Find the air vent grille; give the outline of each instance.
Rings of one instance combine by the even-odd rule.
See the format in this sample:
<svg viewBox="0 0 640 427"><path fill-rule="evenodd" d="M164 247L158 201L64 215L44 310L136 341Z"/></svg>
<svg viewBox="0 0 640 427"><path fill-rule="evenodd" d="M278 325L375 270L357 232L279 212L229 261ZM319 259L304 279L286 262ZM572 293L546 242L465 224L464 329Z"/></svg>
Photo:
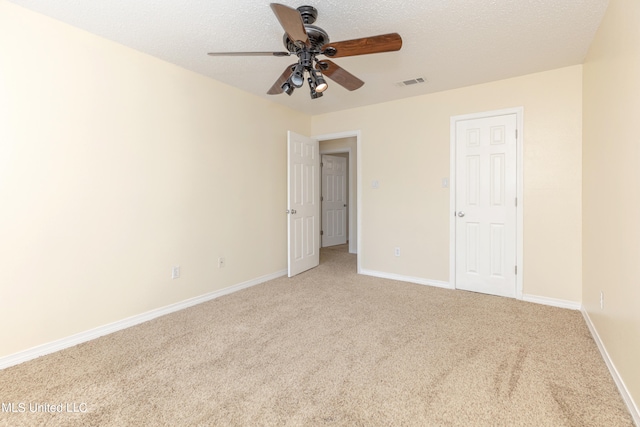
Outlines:
<svg viewBox="0 0 640 427"><path fill-rule="evenodd" d="M418 77L418 78L411 79L403 81L398 82L397 81L396 86L400 87L411 86L419 84L426 83L427 81L426 79L422 77Z"/></svg>

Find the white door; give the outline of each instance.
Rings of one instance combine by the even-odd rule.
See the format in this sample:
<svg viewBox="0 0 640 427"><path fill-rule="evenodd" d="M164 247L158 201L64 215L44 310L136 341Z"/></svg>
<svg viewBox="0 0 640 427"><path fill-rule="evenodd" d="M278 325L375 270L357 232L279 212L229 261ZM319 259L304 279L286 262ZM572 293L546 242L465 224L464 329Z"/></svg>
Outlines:
<svg viewBox="0 0 640 427"><path fill-rule="evenodd" d="M507 114L498 116L458 121L455 128L456 160L455 265L455 288L510 297L516 297L516 248L517 144L517 114Z"/></svg>
<svg viewBox="0 0 640 427"><path fill-rule="evenodd" d="M327 155L322 155L322 233L322 247L334 246L347 243L347 199L346 195L347 181L347 159L343 157Z"/></svg>
<svg viewBox="0 0 640 427"><path fill-rule="evenodd" d="M320 236L319 219L319 194L320 180L319 141L288 131L288 276L291 277L319 265L319 240Z"/></svg>

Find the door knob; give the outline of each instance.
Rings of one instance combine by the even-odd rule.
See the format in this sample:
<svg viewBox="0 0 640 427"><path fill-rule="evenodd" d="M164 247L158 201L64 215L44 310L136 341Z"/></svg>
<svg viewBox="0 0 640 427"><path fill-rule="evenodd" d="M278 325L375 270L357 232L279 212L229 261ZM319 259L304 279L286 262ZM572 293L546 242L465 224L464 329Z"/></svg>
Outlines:
<svg viewBox="0 0 640 427"><path fill-rule="evenodd" d="M463 211L459 211L457 215L459 216L457 217L461 217L461 218L465 216L465 213Z"/></svg>
<svg viewBox="0 0 640 427"><path fill-rule="evenodd" d="M296 210L292 209L291 212L291 214L295 214L298 212Z"/></svg>

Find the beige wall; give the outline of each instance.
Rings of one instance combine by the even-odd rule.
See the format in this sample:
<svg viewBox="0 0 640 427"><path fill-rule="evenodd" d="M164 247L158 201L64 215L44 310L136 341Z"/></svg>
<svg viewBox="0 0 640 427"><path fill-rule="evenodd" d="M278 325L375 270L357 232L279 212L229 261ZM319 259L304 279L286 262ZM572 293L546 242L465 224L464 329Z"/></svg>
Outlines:
<svg viewBox="0 0 640 427"><path fill-rule="evenodd" d="M583 304L636 405L640 402L640 227L640 142L635 132L640 110L640 1L612 0L588 54L584 66L584 104L583 207L584 269ZM600 309L600 291L604 292L604 309Z"/></svg>
<svg viewBox="0 0 640 427"><path fill-rule="evenodd" d="M430 280L449 282L449 189L442 188L442 178L449 176L450 152L450 116L523 106L524 115L524 294L580 303L581 299L581 154L582 66L575 66L516 78L312 117L312 134L321 134L358 130L362 131L362 246L359 251L363 269ZM371 189L372 180L379 180L380 189ZM402 256L394 257L393 248L400 247Z"/></svg>
<svg viewBox="0 0 640 427"><path fill-rule="evenodd" d="M301 114L0 0L0 229L0 323L3 327L0 357L154 309L286 269L286 130L310 135L310 117ZM171 281L171 266L182 266L182 278ZM217 257L226 256L226 268L217 269Z"/></svg>

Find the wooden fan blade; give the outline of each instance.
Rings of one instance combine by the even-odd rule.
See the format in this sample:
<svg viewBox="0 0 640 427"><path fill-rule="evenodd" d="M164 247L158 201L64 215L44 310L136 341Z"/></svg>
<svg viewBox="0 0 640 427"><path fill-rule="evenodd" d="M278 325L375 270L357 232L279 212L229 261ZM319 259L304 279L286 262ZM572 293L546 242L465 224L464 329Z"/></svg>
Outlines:
<svg viewBox="0 0 640 427"><path fill-rule="evenodd" d="M318 69L327 77L344 87L350 91L358 89L364 85L364 82L333 62L325 59L326 60L319 61L316 67Z"/></svg>
<svg viewBox="0 0 640 427"><path fill-rule="evenodd" d="M400 35L396 33L375 36L332 43L323 46L322 50L324 55L334 58L359 55L397 51L401 49L402 45L402 39Z"/></svg>
<svg viewBox="0 0 640 427"><path fill-rule="evenodd" d="M290 52L210 52L206 55L213 56L274 56L279 57L292 55Z"/></svg>
<svg viewBox="0 0 640 427"><path fill-rule="evenodd" d="M277 80L269 90L267 94L271 95L275 95L283 93L282 85L287 81L293 72L293 68L297 65L295 63L288 66Z"/></svg>
<svg viewBox="0 0 640 427"><path fill-rule="evenodd" d="M297 10L281 4L275 3L271 3L270 6L285 31L291 40L295 42L298 41L302 42L308 46L309 45L309 41L300 12Z"/></svg>

